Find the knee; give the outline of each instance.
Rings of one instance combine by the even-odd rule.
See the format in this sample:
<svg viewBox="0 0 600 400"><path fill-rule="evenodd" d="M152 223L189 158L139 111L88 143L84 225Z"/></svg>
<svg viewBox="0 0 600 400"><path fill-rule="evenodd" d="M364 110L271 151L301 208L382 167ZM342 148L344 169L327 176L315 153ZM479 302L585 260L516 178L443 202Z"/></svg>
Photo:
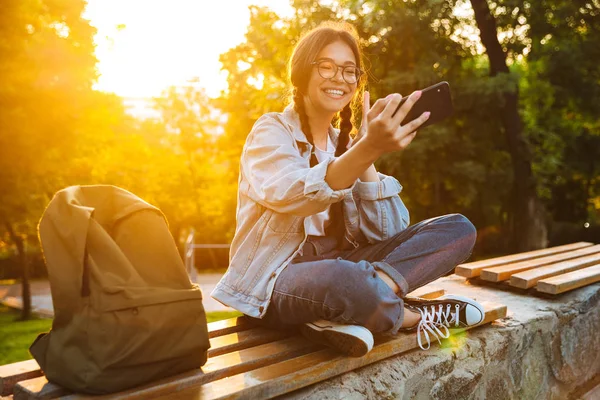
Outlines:
<svg viewBox="0 0 600 400"><path fill-rule="evenodd" d="M470 220L461 214L451 214L447 216L447 221L452 223L452 228L451 228L457 237L466 238L468 243L471 243L471 248L474 244L477 236L477 232L476 228Z"/></svg>
<svg viewBox="0 0 600 400"><path fill-rule="evenodd" d="M461 214L452 214L448 216L448 222L452 222L452 227L453 235L456 239L455 243L461 251L464 255L463 260L469 257L474 247L477 236L477 230L470 220Z"/></svg>
<svg viewBox="0 0 600 400"><path fill-rule="evenodd" d="M374 333L381 332L391 331L394 327L400 317L402 310L402 301L382 279L378 275L372 264L366 261L361 261L357 263L353 263L352 273L348 274L345 278L352 289L352 293L347 293L346 301L350 302L349 306L353 310L351 322L364 326Z"/></svg>
<svg viewBox="0 0 600 400"><path fill-rule="evenodd" d="M365 261L361 261L357 263L341 259L334 260L325 260L329 264L326 269L327 272L321 281L323 285L327 285L327 288L322 288L328 293L329 303L333 308L344 310L356 310L358 304L364 301L370 301L378 296L375 283L378 278L376 271L371 264Z"/></svg>

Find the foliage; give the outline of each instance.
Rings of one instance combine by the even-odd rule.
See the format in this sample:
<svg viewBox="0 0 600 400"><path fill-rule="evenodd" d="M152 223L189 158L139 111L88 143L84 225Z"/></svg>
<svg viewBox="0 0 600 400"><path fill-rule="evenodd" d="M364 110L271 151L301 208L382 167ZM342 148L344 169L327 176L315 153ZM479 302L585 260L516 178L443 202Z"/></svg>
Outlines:
<svg viewBox="0 0 600 400"><path fill-rule="evenodd" d="M525 134L534 147L533 171L539 179L538 191L551 212L550 219L578 221L598 219L599 144L598 140L598 59L598 4L590 1L567 2L555 0L540 2L508 0L489 3L497 20L499 37L511 63L511 74L491 77L477 34L477 28L468 2L442 0L394 2L384 0L321 2L294 0L295 14L289 18L279 18L268 9L253 7L246 42L222 55L223 68L228 74L229 89L219 100L219 106L229 117L224 137L239 148L255 119L264 112L282 109L286 103L286 76L282 74L289 52L302 33L329 19L349 20L358 28L370 65L369 71L371 99L384 96L391 92L406 94L442 80L451 82L456 116L447 122L424 129L404 153L387 155L377 163L378 170L398 177L404 187L403 197L411 211L413 221L445 213L460 212L466 215L482 230L488 227L504 227L510 206L511 162L498 111L506 90L521 90L520 110L525 121ZM252 82L264 82L257 88Z"/></svg>
<svg viewBox="0 0 600 400"><path fill-rule="evenodd" d="M0 187L0 216L3 225L7 223L17 224L17 232L31 235L35 230L37 212L49 198L58 183L56 177L61 175L61 171L69 167L70 159L64 155L75 153L76 136L88 125L81 118L95 93L90 90L96 75L92 38L95 31L81 16L85 1L71 1L68 5L50 1L12 1L3 2L0 17L0 72Z"/></svg>
<svg viewBox="0 0 600 400"><path fill-rule="evenodd" d="M404 154L390 154L377 164L381 171L398 177L405 187L403 197L416 220L448 212L463 212L482 225L497 221L502 210L502 199L506 196L508 159L502 138L494 122L497 118L489 106L498 100L501 89L511 82L488 78L486 67L447 35L457 21L451 14L452 9L447 2L419 2L399 4L382 1L359 2L353 1L340 2L331 8L306 1L294 1L296 13L291 19L278 19L267 9L253 8L246 42L222 56L223 68L228 72L229 90L220 100L224 112L230 112L239 99L247 99L250 105L245 104L230 115L234 121L225 128L227 136L242 141L256 118L264 112L283 108L287 88L285 76L272 71L282 71L288 52L303 31L318 25L321 20L344 19L353 21L364 40L365 52L371 62L369 73L371 80L369 89L373 99L395 91L405 94L442 80L450 81L455 98L456 117L453 121L425 129ZM263 77L271 76L274 82L271 86L263 85L260 101L253 101L256 89L246 83Z"/></svg>
<svg viewBox="0 0 600 400"><path fill-rule="evenodd" d="M85 4L84 0L9 0L2 3L0 15L0 207L0 253L13 254L14 238L8 237L7 222L26 244L25 253L38 246L34 228L54 191L72 184L113 184L126 189L163 209L179 244L193 226L199 243L228 243L234 235L239 155L246 137L256 119L265 112L282 110L288 102L287 60L300 35L325 20L348 20L357 27L366 52L372 101L394 91L404 95L444 79L451 85L455 110L454 118L422 130L406 152L385 156L376 164L379 171L396 176L404 186L402 194L414 221L445 213L462 212L474 222L483 237L493 238L494 244L477 247L483 251L502 252L503 230L510 208L511 162L498 112L505 90L519 90L524 132L533 149L533 166L539 193L549 211L548 220L600 224L600 85L600 5L595 0L500 0L488 2L497 22L500 40L511 64L511 74L491 77L468 0L391 1L387 0L292 1L295 12L284 19L267 8L252 6L245 41L220 56L229 87L216 99L210 99L197 83L169 89L154 101L159 118L141 121L126 114L121 97L91 90L96 77L93 40L94 28L80 16Z"/></svg>

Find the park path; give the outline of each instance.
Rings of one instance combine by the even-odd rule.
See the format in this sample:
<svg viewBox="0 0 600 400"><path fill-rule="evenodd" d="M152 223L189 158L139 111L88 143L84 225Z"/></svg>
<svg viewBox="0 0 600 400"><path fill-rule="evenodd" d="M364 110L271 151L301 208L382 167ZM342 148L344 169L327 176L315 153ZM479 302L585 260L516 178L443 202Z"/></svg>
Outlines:
<svg viewBox="0 0 600 400"><path fill-rule="evenodd" d="M42 316L53 317L53 308L49 281L45 280L36 280L31 282L32 304L33 311ZM210 294L223 274L198 274L195 280L199 285L203 294L203 304L206 312L221 311L232 311L234 310L223 305L210 297ZM12 285L0 285L0 302L12 308L22 308L21 285L17 283Z"/></svg>

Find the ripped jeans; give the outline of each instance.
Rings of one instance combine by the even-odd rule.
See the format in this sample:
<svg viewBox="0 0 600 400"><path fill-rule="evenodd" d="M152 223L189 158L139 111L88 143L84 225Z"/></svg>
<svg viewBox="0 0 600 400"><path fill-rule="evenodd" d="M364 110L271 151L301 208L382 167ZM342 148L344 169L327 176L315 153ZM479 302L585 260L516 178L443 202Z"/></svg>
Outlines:
<svg viewBox="0 0 600 400"><path fill-rule="evenodd" d="M351 250L337 250L335 238L323 236L309 236L300 254L285 268L277 279L268 310L261 323L273 327L284 328L321 319L364 326L374 333L396 334L402 324L404 312L403 298L408 293L453 271L455 266L465 261L471 254L476 238L476 229L467 218L459 214L451 214L425 220L408 227L389 239L375 244L367 244ZM376 269L383 270L401 289L396 293L378 276Z"/></svg>

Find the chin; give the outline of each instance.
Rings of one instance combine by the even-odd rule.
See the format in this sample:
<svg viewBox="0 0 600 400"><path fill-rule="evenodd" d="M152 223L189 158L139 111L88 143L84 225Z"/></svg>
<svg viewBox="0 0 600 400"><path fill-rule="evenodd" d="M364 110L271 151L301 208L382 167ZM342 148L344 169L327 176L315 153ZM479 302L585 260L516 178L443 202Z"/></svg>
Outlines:
<svg viewBox="0 0 600 400"><path fill-rule="evenodd" d="M321 103L321 108L325 111L329 112L334 113L340 112L344 107L350 103L350 99L345 99L341 99L332 101L331 99L327 99Z"/></svg>

